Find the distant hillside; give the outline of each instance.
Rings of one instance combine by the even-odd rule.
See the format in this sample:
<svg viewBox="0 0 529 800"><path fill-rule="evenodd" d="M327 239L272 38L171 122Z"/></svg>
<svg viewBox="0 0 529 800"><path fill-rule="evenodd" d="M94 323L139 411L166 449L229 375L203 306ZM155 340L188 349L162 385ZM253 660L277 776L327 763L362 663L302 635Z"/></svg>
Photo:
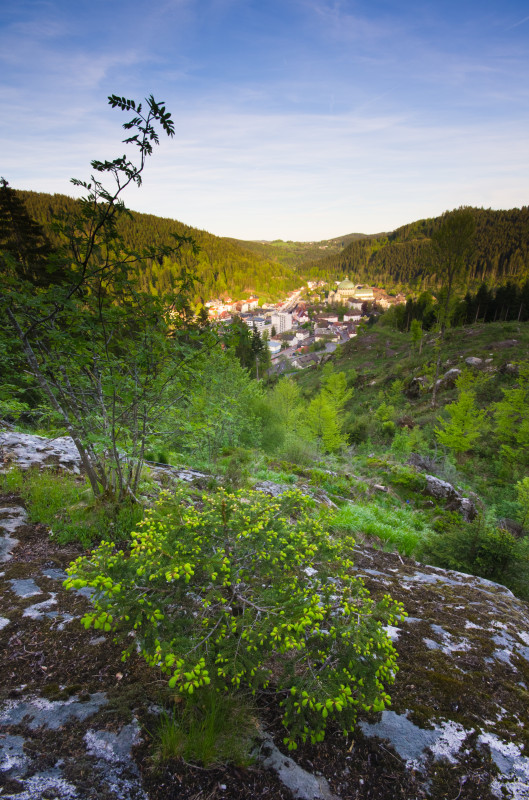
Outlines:
<svg viewBox="0 0 529 800"><path fill-rule="evenodd" d="M391 288L420 288L435 287L438 283L436 274L429 268L427 251L431 235L440 225L441 217L425 219L403 226L392 233L351 241L341 252L329 255L317 261L307 261L299 269L311 276L331 280L339 280L346 276L359 282L366 282ZM509 279L519 283L529 278L529 207L500 211L472 209L476 222L475 249L470 261L468 284L472 286L484 281L492 285L500 284Z"/></svg>
<svg viewBox="0 0 529 800"><path fill-rule="evenodd" d="M186 265L196 267L199 279L195 301L204 302L211 298L224 295L239 299L246 294L255 293L264 299L277 299L299 286L301 277L280 260L274 260L232 239L217 237L204 231L193 228L175 220L134 212L131 219L124 216L120 222L119 228L127 247L138 248L172 243L171 233L191 235L201 249L197 257L188 251L182 254L182 260ZM65 195L40 193L20 190L16 192L25 203L30 215L43 226L53 241L50 225L53 216L61 212L73 211L77 201ZM155 292L161 292L169 290L181 265L166 258L161 263L154 261L146 264L140 275L142 288Z"/></svg>
<svg viewBox="0 0 529 800"><path fill-rule="evenodd" d="M301 242L277 240L271 241L248 241L233 239L229 240L238 245L255 253L266 259L282 264L289 267L298 269L303 265L320 259L325 255L335 255L339 253L352 242L373 237L362 233L353 233L331 239L319 241ZM380 237L386 234L375 234Z"/></svg>

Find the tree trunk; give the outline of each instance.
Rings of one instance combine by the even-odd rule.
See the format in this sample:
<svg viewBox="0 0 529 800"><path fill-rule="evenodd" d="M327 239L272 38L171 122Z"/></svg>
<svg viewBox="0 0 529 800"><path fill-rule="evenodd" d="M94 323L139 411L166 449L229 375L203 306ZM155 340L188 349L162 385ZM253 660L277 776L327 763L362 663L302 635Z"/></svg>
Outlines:
<svg viewBox="0 0 529 800"><path fill-rule="evenodd" d="M7 314L21 342L29 366L43 391L48 397L52 406L63 419L66 427L79 453L84 468L89 480L95 496L99 497L101 493L99 482L92 464L75 428L72 424L67 413L61 406L57 400L48 382L40 369L37 359L30 344L19 325L12 311L8 307Z"/></svg>

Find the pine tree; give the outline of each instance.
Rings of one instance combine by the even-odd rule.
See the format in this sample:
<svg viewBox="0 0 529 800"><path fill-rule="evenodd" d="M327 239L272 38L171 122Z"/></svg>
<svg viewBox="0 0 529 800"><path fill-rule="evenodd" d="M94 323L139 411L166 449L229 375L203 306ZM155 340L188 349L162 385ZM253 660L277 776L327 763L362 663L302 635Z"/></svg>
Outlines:
<svg viewBox="0 0 529 800"><path fill-rule="evenodd" d="M439 442L455 452L457 458L472 448L474 444L484 433L486 423L485 418L485 411L481 411L476 407L475 396L473 392L465 390L460 393L457 401L446 406L444 410L448 413L449 419L438 418L442 427L436 427L435 432Z"/></svg>

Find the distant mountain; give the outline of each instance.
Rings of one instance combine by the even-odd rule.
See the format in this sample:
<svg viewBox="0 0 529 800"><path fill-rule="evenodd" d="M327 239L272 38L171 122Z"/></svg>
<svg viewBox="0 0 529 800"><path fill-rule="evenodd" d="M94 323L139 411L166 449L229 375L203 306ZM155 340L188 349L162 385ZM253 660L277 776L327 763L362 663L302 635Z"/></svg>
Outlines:
<svg viewBox="0 0 529 800"><path fill-rule="evenodd" d="M428 263L428 247L431 235L441 225L441 217L417 221L401 227L391 233L367 237L352 241L338 253L332 253L316 261L308 260L300 266L300 271L313 277L332 281L348 277L359 282L366 282L391 288L414 288L418 289L438 286L438 278ZM469 263L468 286L475 286L483 281L495 286L510 280L520 283L529 278L529 206L518 209L496 211L489 209L471 209L476 221L475 247Z"/></svg>
<svg viewBox="0 0 529 800"><path fill-rule="evenodd" d="M277 240L269 241L264 240L250 241L231 239L231 241L246 249L258 254L262 257L293 268L298 269L303 265L319 260L325 255L334 255L338 254L353 241L362 240L374 236L361 233L352 233L330 239L318 241L302 242ZM381 237L386 234L374 234Z"/></svg>
<svg viewBox="0 0 529 800"><path fill-rule="evenodd" d="M133 212L132 218L122 217L118 227L127 247L139 249L143 247L172 243L171 233L191 235L200 248L198 255L193 255L189 249L183 252L180 263L165 257L161 262L156 260L146 263L139 274L142 288L154 292L169 291L182 262L196 268L199 280L196 287L195 302L203 302L218 296L231 296L238 299L248 294L256 294L264 299L278 299L301 284L301 276L280 260L273 259L235 240L215 236L205 231L196 229L177 221L137 212ZM17 194L25 203L30 215L43 226L53 243L54 235L49 226L53 217L62 212L71 213L78 201L63 194L49 194L18 190Z"/></svg>

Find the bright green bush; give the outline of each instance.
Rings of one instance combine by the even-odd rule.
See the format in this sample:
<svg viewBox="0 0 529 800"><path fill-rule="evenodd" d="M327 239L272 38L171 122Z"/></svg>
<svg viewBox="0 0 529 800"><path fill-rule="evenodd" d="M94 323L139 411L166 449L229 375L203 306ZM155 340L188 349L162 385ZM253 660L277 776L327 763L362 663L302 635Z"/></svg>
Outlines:
<svg viewBox="0 0 529 800"><path fill-rule="evenodd" d="M68 588L95 587L94 609L83 617L84 626L114 632L128 641L124 658L138 647L148 664L167 673L170 687L185 695L198 695L209 687L223 691L272 688L280 699L288 748L296 747L296 739L322 741L328 720L335 718L345 732L353 730L358 710L381 710L391 701L383 686L394 681L397 655L383 627L403 613L402 607L386 595L376 604L352 569L353 538L334 541L313 514L314 503L293 489L274 501L258 493L227 493L223 490L202 497L199 508L190 504L183 491L152 510L133 537L131 553L118 552L112 542L104 542L95 550L69 566Z"/></svg>
<svg viewBox="0 0 529 800"><path fill-rule="evenodd" d="M479 517L471 523L465 523L454 514L451 518L447 516L447 523L442 531L434 534L426 541L420 555L436 565L465 572L505 584L522 597L529 597L529 553L526 541L517 539L507 531L499 529L490 521Z"/></svg>

